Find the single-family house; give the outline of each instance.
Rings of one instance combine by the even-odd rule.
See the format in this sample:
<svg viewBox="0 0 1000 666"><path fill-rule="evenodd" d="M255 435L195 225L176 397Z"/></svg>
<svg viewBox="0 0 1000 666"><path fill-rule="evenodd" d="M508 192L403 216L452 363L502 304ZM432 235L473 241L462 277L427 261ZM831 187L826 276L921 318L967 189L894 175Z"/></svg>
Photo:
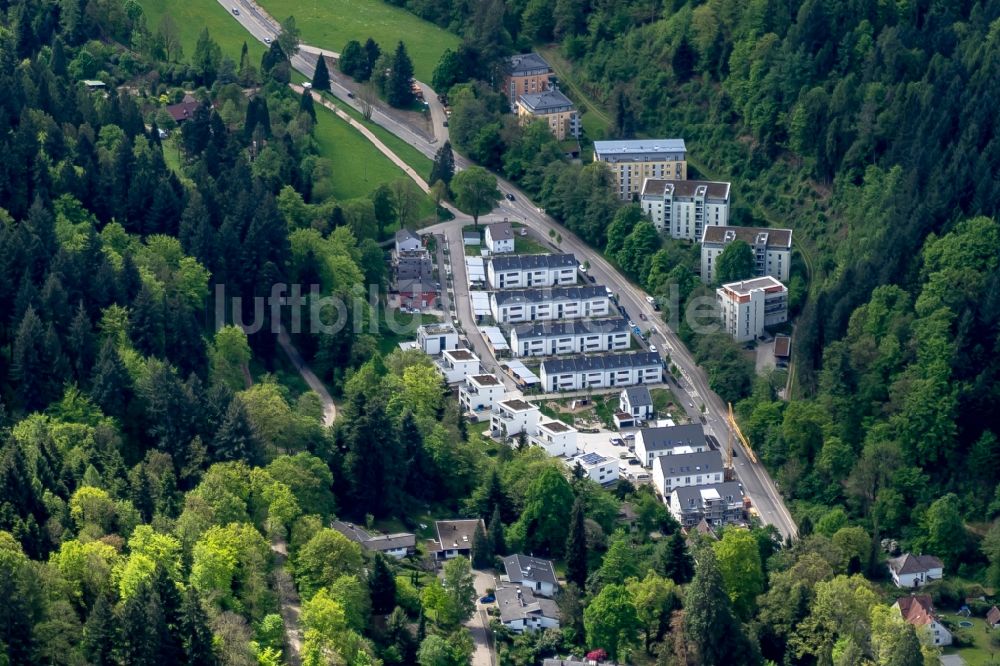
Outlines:
<svg viewBox="0 0 1000 666"><path fill-rule="evenodd" d="M193 95L186 94L181 102L165 107L167 112L175 122L179 124L193 117L195 112L201 104Z"/></svg>
<svg viewBox="0 0 1000 666"><path fill-rule="evenodd" d="M394 268L394 273L397 280L411 279L416 278L425 278L430 279L433 275L433 265L429 253L423 250L410 250L397 253Z"/></svg>
<svg viewBox="0 0 1000 666"><path fill-rule="evenodd" d="M661 427L643 428L635 434L635 454L644 466L651 467L655 457L680 453L702 452L709 449L702 425L698 424L687 424Z"/></svg>
<svg viewBox="0 0 1000 666"><path fill-rule="evenodd" d="M985 618L987 626L993 629L1000 627L1000 608L994 605L987 613Z"/></svg>
<svg viewBox="0 0 1000 666"><path fill-rule="evenodd" d="M534 289L495 291L490 296L490 310L493 317L498 323L513 324L525 322L537 322L567 319L594 318L606 317L611 314L611 303L606 291L603 287L589 285L577 287L560 287L548 289Z"/></svg>
<svg viewBox="0 0 1000 666"><path fill-rule="evenodd" d="M653 484L664 499L668 498L672 490L679 487L708 485L720 483L724 480L722 455L719 451L707 450L708 451L660 456L656 457L652 466L652 476Z"/></svg>
<svg viewBox="0 0 1000 666"><path fill-rule="evenodd" d="M547 392L582 390L593 388L603 388L622 387L644 384L653 384L662 382L662 365L658 354L650 352L626 353L553 358L541 362L540 375L543 389Z"/></svg>
<svg viewBox="0 0 1000 666"><path fill-rule="evenodd" d="M435 283L427 277L409 277L396 280L396 287L400 306L419 309L432 308L436 307L439 291Z"/></svg>
<svg viewBox="0 0 1000 666"><path fill-rule="evenodd" d="M531 438L531 442L543 448L548 455L568 457L577 454L577 437L578 431L573 427L561 421L554 420L538 424L535 435Z"/></svg>
<svg viewBox="0 0 1000 666"><path fill-rule="evenodd" d="M654 413L653 401L649 390L646 386L626 387L621 393L619 399L619 411L631 415L635 421L639 422L644 421L653 417Z"/></svg>
<svg viewBox="0 0 1000 666"><path fill-rule="evenodd" d="M903 620L912 625L917 629L918 638L925 644L940 647L951 645L953 638L951 633L939 620L929 595L922 594L900 597L892 607L898 610Z"/></svg>
<svg viewBox="0 0 1000 666"><path fill-rule="evenodd" d="M418 250L423 247L420 237L415 233L408 229L401 229L395 233L395 250L397 254Z"/></svg>
<svg viewBox="0 0 1000 666"><path fill-rule="evenodd" d="M496 403L491 414L490 428L493 435L500 437L513 437L523 432L527 435L531 435L536 432L540 416L540 411L539 407L520 398L510 398Z"/></svg>
<svg viewBox="0 0 1000 666"><path fill-rule="evenodd" d="M575 285L577 281L578 262L573 254L550 254L516 255L509 254L491 257L487 263L487 277L492 289L514 289L543 288Z"/></svg>
<svg viewBox="0 0 1000 666"><path fill-rule="evenodd" d="M515 554L503 558L503 563L506 574L501 580L529 588L536 594L553 598L559 586L553 564L550 560L519 554Z"/></svg>
<svg viewBox="0 0 1000 666"><path fill-rule="evenodd" d="M437 541L433 540L428 544L428 550L439 560L449 559L459 556L471 557L473 539L477 526L481 526L485 532L485 522L481 519L459 519L455 520L435 521L435 528L437 536Z"/></svg>
<svg viewBox="0 0 1000 666"><path fill-rule="evenodd" d="M505 393L505 388L501 380L492 374L479 374L468 376L459 389L459 400L462 410L469 412L491 411L498 400L502 399Z"/></svg>
<svg viewBox="0 0 1000 666"><path fill-rule="evenodd" d="M684 527L692 527L704 519L710 526L715 526L740 522L744 519L744 503L743 492L738 482L733 481L718 484L698 486L684 486L676 488L669 494L669 510L676 520Z"/></svg>
<svg viewBox="0 0 1000 666"><path fill-rule="evenodd" d="M595 452L589 452L566 460L565 463L570 470L582 469L584 476L602 485L606 485L616 482L620 475L620 468L619 459L607 457Z"/></svg>
<svg viewBox="0 0 1000 666"><path fill-rule="evenodd" d="M908 552L898 557L890 558L887 563L893 582L897 587L908 588L920 587L934 580L939 580L943 578L943 562L936 557L927 555L915 555Z"/></svg>
<svg viewBox="0 0 1000 666"><path fill-rule="evenodd" d="M626 320L622 318L560 321L534 322L513 326L510 333L510 345L514 356L540 356L621 351L629 349L631 342L631 330Z"/></svg>
<svg viewBox="0 0 1000 666"><path fill-rule="evenodd" d="M536 597L530 588L518 585L505 585L495 590L496 602L500 611L500 620L508 629L515 632L532 631L540 629L556 628L560 627L560 612L555 601L542 597Z"/></svg>
<svg viewBox="0 0 1000 666"><path fill-rule="evenodd" d="M509 253L514 252L515 242L512 226L509 222L504 221L491 224L486 227L485 232L485 244L490 253L494 254Z"/></svg>
<svg viewBox="0 0 1000 666"><path fill-rule="evenodd" d="M444 376L446 383L453 384L465 381L467 377L480 374L480 359L472 352L466 349L452 349L443 351L440 358L435 361L439 370Z"/></svg>
<svg viewBox="0 0 1000 666"><path fill-rule="evenodd" d="M446 350L452 350L458 347L459 336L454 326L450 323L433 323L419 326L417 330L417 343L424 353L432 356L436 356Z"/></svg>
<svg viewBox="0 0 1000 666"><path fill-rule="evenodd" d="M352 523L338 521L334 521L331 527L346 537L359 544L366 550L370 552L381 552L389 556L401 559L415 552L416 536L410 533L374 534Z"/></svg>

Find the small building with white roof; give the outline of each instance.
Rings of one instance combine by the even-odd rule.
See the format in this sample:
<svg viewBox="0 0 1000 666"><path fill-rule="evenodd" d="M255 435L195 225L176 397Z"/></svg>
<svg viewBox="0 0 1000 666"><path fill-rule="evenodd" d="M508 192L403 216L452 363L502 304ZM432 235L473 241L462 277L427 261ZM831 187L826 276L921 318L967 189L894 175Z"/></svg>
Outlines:
<svg viewBox="0 0 1000 666"><path fill-rule="evenodd" d="M425 353L431 356L436 356L444 351L457 349L459 337L454 325L447 323L433 323L419 326L417 330L417 344Z"/></svg>
<svg viewBox="0 0 1000 666"><path fill-rule="evenodd" d="M438 367L444 376L447 383L452 384L462 382L468 377L472 375L480 374L480 359L472 352L466 349L444 350L437 362Z"/></svg>
<svg viewBox="0 0 1000 666"><path fill-rule="evenodd" d="M459 389L459 400L462 410L470 412L491 411L498 400L502 399L505 393L505 388L501 380L492 374L479 374L468 376Z"/></svg>
<svg viewBox="0 0 1000 666"><path fill-rule="evenodd" d="M616 482L619 478L619 459L607 457L595 452L589 452L566 460L566 464L572 472L579 465L586 477L602 485L606 485Z"/></svg>
<svg viewBox="0 0 1000 666"><path fill-rule="evenodd" d="M513 437L518 435L522 432L529 435L536 432L540 416L540 410L538 406L519 398L510 398L496 402L491 413L490 429L494 435L499 436Z"/></svg>
<svg viewBox="0 0 1000 666"><path fill-rule="evenodd" d="M572 426L557 420L538 423L536 434L532 437L531 442L543 448L549 456L556 456L569 457L577 454L577 439L578 431Z"/></svg>

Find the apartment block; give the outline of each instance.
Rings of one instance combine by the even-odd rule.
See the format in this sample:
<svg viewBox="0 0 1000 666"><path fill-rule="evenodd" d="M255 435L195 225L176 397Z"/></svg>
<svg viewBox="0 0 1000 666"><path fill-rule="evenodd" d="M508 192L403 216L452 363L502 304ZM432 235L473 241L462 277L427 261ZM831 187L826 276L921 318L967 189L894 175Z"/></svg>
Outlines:
<svg viewBox="0 0 1000 666"><path fill-rule="evenodd" d="M504 90L512 106L522 95L542 92L551 89L550 80L552 71L549 65L538 53L531 53L514 55L508 58L507 71L504 82Z"/></svg>
<svg viewBox="0 0 1000 666"><path fill-rule="evenodd" d="M681 487L674 489L669 496L669 511L684 527L692 527L704 519L711 527L743 521L744 514L743 492L738 482L725 482L719 484Z"/></svg>
<svg viewBox="0 0 1000 666"><path fill-rule="evenodd" d="M679 487L709 485L723 482L723 464L721 452L713 450L662 456L656 458L652 467L652 474L653 484L662 497L668 498L671 491Z"/></svg>
<svg viewBox="0 0 1000 666"><path fill-rule="evenodd" d="M708 446L703 427L699 424L686 424L673 426L642 428L635 434L635 454L645 467L652 467L655 459L660 456L672 455L708 451Z"/></svg>
<svg viewBox="0 0 1000 666"><path fill-rule="evenodd" d="M578 138L580 134L580 117L572 101L560 91L555 89L551 89L538 93L530 93L522 94L516 101L516 112L519 122L522 126L537 120L541 120L546 122L551 133L560 141L570 138Z"/></svg>
<svg viewBox="0 0 1000 666"><path fill-rule="evenodd" d="M595 317L608 317L611 313L611 302L604 287L587 286L585 287L568 287L548 289L530 289L493 292L490 296L490 307L493 318L499 323L509 324Z"/></svg>
<svg viewBox="0 0 1000 666"><path fill-rule="evenodd" d="M496 402L504 396L505 388L502 382L493 374L480 374L468 376L464 383L459 387L459 400L461 408L465 411L474 412L492 410Z"/></svg>
<svg viewBox="0 0 1000 666"><path fill-rule="evenodd" d="M531 439L531 443L542 447L548 455L567 457L575 455L577 451L577 430L571 426L561 421L551 421L538 424L536 433Z"/></svg>
<svg viewBox="0 0 1000 666"><path fill-rule="evenodd" d="M701 278L707 285L715 280L715 268L718 258L726 247L735 240L742 240L752 247L755 259L754 277L771 276L783 282L788 282L791 260L792 230L788 229L726 226L706 226L701 237Z"/></svg>
<svg viewBox="0 0 1000 666"><path fill-rule="evenodd" d="M580 390L592 388L606 388L658 383L662 382L662 363L657 353L638 352L636 353L614 354L551 359L542 362L540 372L542 387L545 392Z"/></svg>
<svg viewBox="0 0 1000 666"><path fill-rule="evenodd" d="M530 434L536 432L540 416L539 407L517 397L497 402L491 413L490 429L494 435L512 437L521 433Z"/></svg>
<svg viewBox="0 0 1000 666"><path fill-rule="evenodd" d="M444 350L436 362L439 370L444 376L446 382L450 384L463 382L470 376L480 374L480 360L475 354L465 349Z"/></svg>
<svg viewBox="0 0 1000 666"><path fill-rule="evenodd" d="M781 282L769 276L725 284L715 291L724 330L738 342L750 341L761 335L766 327L777 325L787 321L787 289Z"/></svg>
<svg viewBox="0 0 1000 666"><path fill-rule="evenodd" d="M536 255L508 255L491 257L487 263L487 276L490 286L494 289L520 289L546 287L571 286L577 283L578 262L573 254L538 254Z"/></svg>
<svg viewBox="0 0 1000 666"><path fill-rule="evenodd" d="M641 192L643 184L647 178L678 180L687 179L686 164L686 147L683 139L639 139L635 140L594 141L594 160L606 163L612 174L616 192L621 200L630 200Z"/></svg>
<svg viewBox="0 0 1000 666"><path fill-rule="evenodd" d="M647 178L642 185L640 204L658 230L676 239L684 239L696 242L701 240L704 229L708 227L728 224L730 203L730 183L708 181L670 180Z"/></svg>
<svg viewBox="0 0 1000 666"><path fill-rule="evenodd" d="M542 356L619 351L628 350L631 340L631 331L625 319L612 319L523 324L512 327L510 334L510 344L512 352L515 356Z"/></svg>

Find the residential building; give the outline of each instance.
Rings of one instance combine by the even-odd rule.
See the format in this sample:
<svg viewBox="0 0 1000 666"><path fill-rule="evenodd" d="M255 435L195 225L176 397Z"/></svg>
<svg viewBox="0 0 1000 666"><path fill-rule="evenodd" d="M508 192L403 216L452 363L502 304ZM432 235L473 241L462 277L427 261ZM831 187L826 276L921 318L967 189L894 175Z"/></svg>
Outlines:
<svg viewBox="0 0 1000 666"><path fill-rule="evenodd" d="M720 182L685 180L667 180L650 178L643 181L640 199L641 207L650 217L657 230L676 239L684 239L697 242L702 239L703 231L709 227L728 224L730 199L730 182Z"/></svg>
<svg viewBox="0 0 1000 666"><path fill-rule="evenodd" d="M503 398L505 391L503 383L493 374L480 374L467 377L464 384L459 387L459 400L462 410L471 412L491 411L497 401Z"/></svg>
<svg viewBox="0 0 1000 666"><path fill-rule="evenodd" d="M503 563L506 575L501 577L502 581L516 584L529 589L536 594L548 597L554 596L559 586L553 564L550 560L519 554L503 557Z"/></svg>
<svg viewBox="0 0 1000 666"><path fill-rule="evenodd" d="M611 303L603 287L593 286L535 289L499 291L490 294L490 312L497 323L513 324L525 322L536 322L566 319L595 318L606 317L611 314Z"/></svg>
<svg viewBox="0 0 1000 666"><path fill-rule="evenodd" d="M992 629L1000 628L1000 609L995 605L989 609L986 615L985 620L988 627Z"/></svg>
<svg viewBox="0 0 1000 666"><path fill-rule="evenodd" d="M583 321L566 321L522 324L512 327L510 334L510 345L514 356L541 356L620 351L630 348L632 332L624 318L616 319L590 319Z"/></svg>
<svg viewBox="0 0 1000 666"><path fill-rule="evenodd" d="M435 526L437 538L428 544L428 549L437 560L449 559L459 556L471 557L473 539L477 526L481 526L485 533L485 522L481 519L459 519L457 520L436 521Z"/></svg>
<svg viewBox="0 0 1000 666"><path fill-rule="evenodd" d="M493 254L510 253L514 253L515 241L512 227L509 222L504 221L488 225L485 230L485 243L488 250Z"/></svg>
<svg viewBox="0 0 1000 666"><path fill-rule="evenodd" d="M531 442L543 448L549 456L571 457L577 453L577 437L578 431L573 427L561 421L554 420L538 424L535 435L531 438Z"/></svg>
<svg viewBox="0 0 1000 666"><path fill-rule="evenodd" d="M454 349L443 351L440 358L436 362L445 379L446 383L451 384L463 382L470 376L480 374L480 360L474 353L466 349Z"/></svg>
<svg viewBox="0 0 1000 666"><path fill-rule="evenodd" d="M589 452L566 460L567 467L571 470L575 470L579 465L586 477L602 485L606 485L616 482L619 478L619 459L607 457L595 452Z"/></svg>
<svg viewBox="0 0 1000 666"><path fill-rule="evenodd" d="M898 557L889 559L887 563L893 582L897 587L906 588L912 588L921 587L930 581L943 579L943 563L938 557L905 553Z"/></svg>
<svg viewBox="0 0 1000 666"><path fill-rule="evenodd" d="M420 348L428 355L435 356L446 350L455 350L458 346L459 336L453 325L449 323L434 323L419 326L417 330L417 342Z"/></svg>
<svg viewBox="0 0 1000 666"><path fill-rule="evenodd" d="M625 388L621 393L619 399L619 411L632 417L634 421L644 421L653 417L655 413L652 398L648 388L643 386Z"/></svg>
<svg viewBox="0 0 1000 666"><path fill-rule="evenodd" d="M512 255L491 257L487 262L487 277L492 289L511 289L546 288L576 285L578 264L573 254L536 254L534 255Z"/></svg>
<svg viewBox="0 0 1000 666"><path fill-rule="evenodd" d="M645 467L652 467L654 458L666 455L707 451L709 449L702 425L698 424L686 424L662 427L644 428L639 430L635 436L635 454Z"/></svg>
<svg viewBox="0 0 1000 666"><path fill-rule="evenodd" d="M509 630L519 633L526 631L542 630L550 628L558 628L560 624L560 613L556 602L550 599L535 596L530 588L518 585L505 585L498 588L495 592L496 602L500 612L500 620Z"/></svg>
<svg viewBox="0 0 1000 666"><path fill-rule="evenodd" d="M549 359L542 362L540 372L542 387L545 392L565 391L658 383L662 382L662 365L658 354L649 352L612 354Z"/></svg>
<svg viewBox="0 0 1000 666"><path fill-rule="evenodd" d="M338 521L334 521L331 526L347 538L359 544L366 550L370 552L381 552L389 556L401 559L415 552L416 540L415 535L410 533L374 534L352 523Z"/></svg>
<svg viewBox="0 0 1000 666"><path fill-rule="evenodd" d="M565 658L546 658L543 662L543 666L618 666L614 663L606 660L602 658L599 663L597 659L583 658L567 657Z"/></svg>
<svg viewBox="0 0 1000 666"><path fill-rule="evenodd" d="M787 320L788 290L782 283L770 276L757 278L726 284L716 290L716 299L720 309L720 315L725 332L732 336L738 342L751 341L763 334L765 328L783 323Z"/></svg>
<svg viewBox="0 0 1000 666"><path fill-rule="evenodd" d="M414 277L397 279L396 286L400 306L420 309L436 307L439 291L435 282L426 277Z"/></svg>
<svg viewBox="0 0 1000 666"><path fill-rule="evenodd" d="M394 268L395 276L397 281L411 279L421 278L430 279L433 275L433 265L429 255L425 250L405 250L397 253Z"/></svg>
<svg viewBox="0 0 1000 666"><path fill-rule="evenodd" d="M550 79L552 71L547 62L536 52L524 54L518 54L508 58L507 71L504 82L504 90L512 106L522 95L541 92L550 89Z"/></svg>
<svg viewBox="0 0 1000 666"><path fill-rule="evenodd" d="M699 486L685 486L674 489L669 496L669 511L682 526L691 527L704 520L711 526L715 526L740 522L744 519L743 493L738 482L733 481L718 484Z"/></svg>
<svg viewBox="0 0 1000 666"><path fill-rule="evenodd" d="M395 250L397 254L404 252L410 252L422 249L423 245L419 235L408 229L399 229L395 235Z"/></svg>
<svg viewBox="0 0 1000 666"><path fill-rule="evenodd" d="M580 117L572 101L557 89L552 89L537 93L525 93L518 98L515 105L519 122L522 126L537 120L541 120L546 122L550 131L558 141L578 138L580 134Z"/></svg>
<svg viewBox="0 0 1000 666"><path fill-rule="evenodd" d="M668 498L671 491L679 487L710 485L724 482L722 455L719 451L709 450L708 451L687 453L657 457L652 464L652 476L653 484L664 499Z"/></svg>
<svg viewBox="0 0 1000 666"><path fill-rule="evenodd" d="M774 355L776 366L780 368L787 368L790 360L791 348L791 337L782 335L776 335L774 341Z"/></svg>
<svg viewBox="0 0 1000 666"><path fill-rule="evenodd" d="M748 244L753 251L755 260L754 277L761 277L769 275L781 281L788 282L791 260L792 230L788 229L706 225L700 237L701 243L701 278L707 285L715 281L715 268L718 258L729 244L736 240L740 240Z"/></svg>
<svg viewBox="0 0 1000 666"><path fill-rule="evenodd" d="M916 628L918 637L923 644L931 646L942 647L951 645L953 641L952 633L941 623L934 607L930 595L922 594L898 598L892 607L900 613L903 620Z"/></svg>
<svg viewBox="0 0 1000 666"><path fill-rule="evenodd" d="M500 437L514 437L523 432L527 435L535 433L539 422L540 412L538 407L522 399L512 398L496 402L491 414L490 431Z"/></svg>
<svg viewBox="0 0 1000 666"><path fill-rule="evenodd" d="M679 180L687 179L686 164L686 147L683 139L637 139L633 140L594 141L594 160L606 163L610 169L616 193L623 200L631 200L634 195L640 194L643 184L647 178Z"/></svg>

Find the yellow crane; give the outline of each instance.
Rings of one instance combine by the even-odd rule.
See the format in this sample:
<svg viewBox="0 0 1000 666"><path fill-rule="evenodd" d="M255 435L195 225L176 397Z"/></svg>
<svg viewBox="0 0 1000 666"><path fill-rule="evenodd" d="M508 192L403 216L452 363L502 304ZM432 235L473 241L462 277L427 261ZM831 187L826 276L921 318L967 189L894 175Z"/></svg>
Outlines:
<svg viewBox="0 0 1000 666"><path fill-rule="evenodd" d="M728 402L728 410L729 434L727 450L727 466L732 470L733 460L733 447L732 436L734 432L739 439L751 460L756 464L758 460L748 441L740 429L735 419L733 411L732 404Z"/></svg>

